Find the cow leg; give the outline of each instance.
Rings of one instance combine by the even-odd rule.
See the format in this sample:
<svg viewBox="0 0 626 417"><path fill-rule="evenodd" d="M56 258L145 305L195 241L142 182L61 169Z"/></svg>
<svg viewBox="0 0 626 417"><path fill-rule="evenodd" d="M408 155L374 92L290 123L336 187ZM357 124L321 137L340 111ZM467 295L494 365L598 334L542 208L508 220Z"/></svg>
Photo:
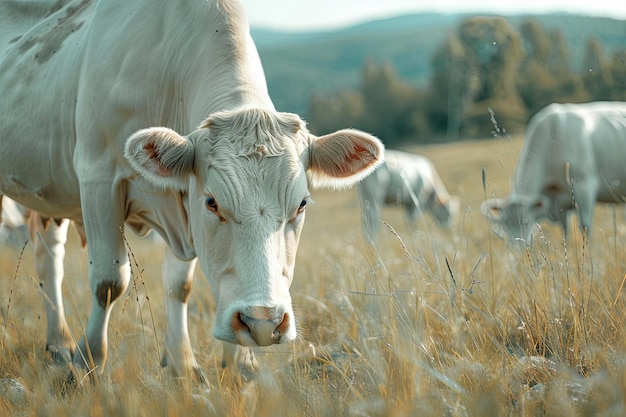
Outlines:
<svg viewBox="0 0 626 417"><path fill-rule="evenodd" d="M584 180L574 181L573 188L573 204L574 210L578 218L580 229L586 236L588 239L591 235L591 232L596 199L600 185L597 180L587 178Z"/></svg>
<svg viewBox="0 0 626 417"><path fill-rule="evenodd" d="M370 244L375 245L375 240L379 227L379 220L381 208L376 195L360 191L359 195L361 200L361 209L363 233Z"/></svg>
<svg viewBox="0 0 626 417"><path fill-rule="evenodd" d="M175 377L191 377L205 384L206 379L194 356L191 346L188 330L188 301L192 291L194 269L196 264L196 259L189 261L183 261L177 258L170 249L166 248L162 269L162 277L165 295L167 327L166 332L166 349L162 362L163 366L170 365Z"/></svg>
<svg viewBox="0 0 626 417"><path fill-rule="evenodd" d="M563 232L565 239L567 239L569 235L569 211L565 211L562 213L560 213L559 221L560 221Z"/></svg>
<svg viewBox="0 0 626 417"><path fill-rule="evenodd" d="M35 265L41 288L45 294L44 301L47 317L47 334L46 349L51 355L55 362L70 363L75 348L75 344L72 338L65 318L62 294L62 284L64 272L63 266L69 219L43 219L37 212L31 212L29 222L30 229L33 236L35 257Z"/></svg>
<svg viewBox="0 0 626 417"><path fill-rule="evenodd" d="M75 368L101 373L107 358L107 330L112 306L127 289L130 279L130 266L122 234L124 222L124 202L112 184L103 182L81 183L81 198L85 231L88 242L89 264L89 279L92 296L92 306L85 333L79 342L73 360Z"/></svg>
<svg viewBox="0 0 626 417"><path fill-rule="evenodd" d="M415 224L419 218L422 214L421 208L412 203L405 205L406 208L407 216L409 224L412 228Z"/></svg>

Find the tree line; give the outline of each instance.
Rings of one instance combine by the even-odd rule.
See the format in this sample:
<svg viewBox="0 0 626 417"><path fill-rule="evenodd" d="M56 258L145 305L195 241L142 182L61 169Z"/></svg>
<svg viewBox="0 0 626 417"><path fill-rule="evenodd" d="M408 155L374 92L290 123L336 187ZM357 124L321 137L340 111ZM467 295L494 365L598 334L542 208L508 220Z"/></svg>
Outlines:
<svg viewBox="0 0 626 417"><path fill-rule="evenodd" d="M600 41L595 38L588 39L585 47L583 71L578 73L572 71L569 66L570 53L563 35L557 30L548 32L534 20L525 21L517 32L504 17L473 17L462 21L458 27L439 47L431 59L432 76L427 87L417 87L399 77L391 64L367 61L362 69L357 90L313 95L310 101L307 118L312 130L320 134L335 130L347 125L366 130L382 138L388 147L408 142L430 143L488 136L495 132L502 133L523 131L530 117L544 106L553 102L626 101L626 48L608 57Z"/></svg>

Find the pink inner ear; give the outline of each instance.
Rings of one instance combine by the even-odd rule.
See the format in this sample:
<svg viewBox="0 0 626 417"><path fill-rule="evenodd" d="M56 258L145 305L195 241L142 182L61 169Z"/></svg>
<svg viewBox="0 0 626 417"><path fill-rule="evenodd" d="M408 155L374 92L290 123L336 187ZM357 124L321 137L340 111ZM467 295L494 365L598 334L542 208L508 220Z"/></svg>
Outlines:
<svg viewBox="0 0 626 417"><path fill-rule="evenodd" d="M348 159L361 161L363 159L360 155L367 151L368 150L364 147L357 144L356 143L353 147L353 151L348 153Z"/></svg>
<svg viewBox="0 0 626 417"><path fill-rule="evenodd" d="M336 177L349 177L355 173L355 167L362 167L370 165L375 159L369 150L365 147L355 144L349 152L347 152L342 164L336 167Z"/></svg>
<svg viewBox="0 0 626 417"><path fill-rule="evenodd" d="M166 168L161 162L158 156L157 148L153 142L149 141L144 145L144 149L147 155L150 159L156 166L158 176L167 177L173 176L171 170Z"/></svg>
<svg viewBox="0 0 626 417"><path fill-rule="evenodd" d="M144 150L145 150L149 158L153 160L157 157L157 151L155 146L153 142L149 141L144 145Z"/></svg>

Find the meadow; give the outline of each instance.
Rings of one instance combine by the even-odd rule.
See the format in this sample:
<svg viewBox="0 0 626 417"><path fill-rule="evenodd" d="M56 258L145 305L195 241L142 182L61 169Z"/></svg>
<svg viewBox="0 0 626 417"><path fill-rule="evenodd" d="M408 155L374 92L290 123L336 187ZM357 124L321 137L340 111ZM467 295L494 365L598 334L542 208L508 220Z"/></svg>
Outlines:
<svg viewBox="0 0 626 417"><path fill-rule="evenodd" d="M109 328L110 353L105 373L93 382L81 381L77 387L59 392L68 370L53 364L45 351L45 309L35 275L31 246L0 249L0 416L351 416L626 416L626 335L624 331L626 300L623 287L626 269L626 219L622 207L597 206L593 234L588 242L578 231L565 241L558 227L543 223L531 248L505 242L492 233L487 221L480 213L480 203L491 196L506 197L521 141L520 137L411 148L433 160L450 192L461 197L461 217L451 230L440 230L428 216L409 227L400 208L385 209L377 252L366 244L361 234L361 216L355 189L338 192L313 190L300 245L292 294L300 333L296 343L254 350L260 367L252 376L221 367L222 344L211 337L214 303L207 283L198 267L190 307L190 333L194 352L207 377L207 387L176 380L160 365L165 325L160 266L163 250L158 244L129 236L134 282L116 306ZM75 338L79 338L86 324L90 305L86 251L80 248L75 233L70 230L65 279L66 313Z"/></svg>

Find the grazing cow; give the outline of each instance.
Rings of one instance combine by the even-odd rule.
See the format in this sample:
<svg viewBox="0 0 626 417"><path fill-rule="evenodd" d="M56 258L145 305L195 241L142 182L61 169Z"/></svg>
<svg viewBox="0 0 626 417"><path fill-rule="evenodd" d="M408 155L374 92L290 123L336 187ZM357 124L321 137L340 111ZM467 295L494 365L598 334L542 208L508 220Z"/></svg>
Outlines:
<svg viewBox="0 0 626 417"><path fill-rule="evenodd" d="M552 104L539 111L529 122L524 143L515 169L511 194L505 199L488 199L481 207L482 213L493 222L496 229L504 229L512 240L522 240L530 244L535 224L543 218L560 223L566 237L568 233L568 214L576 210L581 230L591 234L595 202L624 203L626 194L626 165L623 157L626 153L626 103L616 102L594 102L583 104Z"/></svg>
<svg viewBox="0 0 626 417"><path fill-rule="evenodd" d="M235 0L62 0L52 3L6 0L0 3L0 192L51 219L71 219L87 236L92 304L84 335L75 346L63 317L59 274L42 284L54 304L48 314L48 348L61 358L70 358L77 369L102 371L107 355L107 328L112 306L128 287L131 271L122 233L124 224L140 236L154 228L168 245L163 266L167 322L165 358L177 376L201 375L189 342L187 327L187 306L196 256L208 280L217 305L213 333L215 338L238 345L263 346L292 341L296 336L296 324L289 289L293 277L295 256L309 195L307 176L312 187L341 187L353 185L372 171L382 161L384 149L378 138L356 130L342 130L319 137L312 135L297 115L276 111L267 91L263 70L241 5ZM62 261L67 221L53 222L51 235L41 235L50 250L40 256Z"/></svg>
<svg viewBox="0 0 626 417"><path fill-rule="evenodd" d="M448 228L455 222L459 211L459 197L449 195L432 162L425 157L419 155L393 150L387 150L385 154L385 162L373 173L358 184L358 191L361 205L364 235L373 243L378 230L381 210L384 204L390 204L403 205L406 209L409 222L413 224L423 211L428 211L441 227Z"/></svg>

